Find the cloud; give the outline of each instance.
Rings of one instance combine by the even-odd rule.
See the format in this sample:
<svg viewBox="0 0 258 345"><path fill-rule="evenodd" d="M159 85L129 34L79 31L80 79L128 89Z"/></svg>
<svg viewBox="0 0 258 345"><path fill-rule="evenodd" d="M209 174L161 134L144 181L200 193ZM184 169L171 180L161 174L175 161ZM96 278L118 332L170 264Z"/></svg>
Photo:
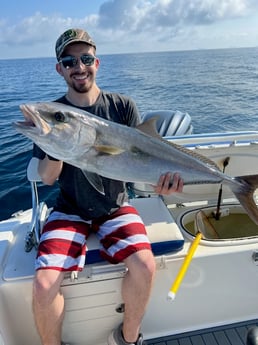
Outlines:
<svg viewBox="0 0 258 345"><path fill-rule="evenodd" d="M120 48L127 42L128 45L135 46L139 44L143 50L148 47L149 51L151 44L154 49L156 44L164 44L163 49L173 42L174 46L182 45L181 41L191 42L191 39L197 41L200 36L208 30L208 27L221 23L246 17L254 12L258 7L258 0L157 0L111 0L105 2L100 8L97 21L98 37L101 43L108 42L110 43L119 41Z"/></svg>
<svg viewBox="0 0 258 345"><path fill-rule="evenodd" d="M55 41L58 36L65 30L70 27L86 27L90 26L94 27L96 24L96 16L92 15L85 18L74 18L68 17L64 18L58 14L53 14L50 16L43 15L39 12L37 12L31 16L27 17L16 23L8 26L8 21L0 19L0 31L1 29L0 43L9 45L10 43L15 44L22 45L41 44L48 43L53 40Z"/></svg>
<svg viewBox="0 0 258 345"><path fill-rule="evenodd" d="M135 0L112 0L104 3L100 8L98 22L100 27L110 29L126 31L132 31L136 30L140 32L149 28L164 28L173 26L188 25L205 25L220 21L245 16L254 7L258 7L256 0L165 0L152 1L144 0L139 1Z"/></svg>
<svg viewBox="0 0 258 345"><path fill-rule="evenodd" d="M103 52L120 52L179 49L192 49L201 46L202 42L198 43L198 39L202 38L205 45L209 40L208 30L218 23L217 28L227 21L233 21L257 12L258 6L257 0L130 0L107 0L100 7L98 13L75 17L65 16L58 13L53 13L47 16L37 12L20 20L15 20L12 24L6 19L0 17L0 48L5 57L7 46L14 56L16 51L20 46L24 56L35 56L35 52L41 56L53 56L56 38L66 29L70 27L81 27L87 29ZM234 40L237 41L238 27L235 25ZM248 37L248 30L240 33L242 37ZM222 31L216 33L218 38L224 35ZM219 40L214 39L219 45Z"/></svg>

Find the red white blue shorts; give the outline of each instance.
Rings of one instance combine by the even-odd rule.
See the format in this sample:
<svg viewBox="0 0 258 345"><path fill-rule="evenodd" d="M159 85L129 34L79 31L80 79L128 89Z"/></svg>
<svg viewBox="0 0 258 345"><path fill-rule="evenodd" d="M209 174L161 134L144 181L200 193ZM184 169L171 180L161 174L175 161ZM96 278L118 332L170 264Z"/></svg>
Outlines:
<svg viewBox="0 0 258 345"><path fill-rule="evenodd" d="M125 204L112 214L105 216L93 221L86 221L75 215L69 215L55 211L51 213L43 229L38 250L35 266L36 270L41 269L52 269L62 271L81 271L85 264L85 259L87 247L86 243L88 237L91 232L95 232L100 241L100 253L103 258L114 264L121 262L134 253L140 250L147 249L151 250L150 242L147 236L144 224L136 209L128 204Z"/></svg>

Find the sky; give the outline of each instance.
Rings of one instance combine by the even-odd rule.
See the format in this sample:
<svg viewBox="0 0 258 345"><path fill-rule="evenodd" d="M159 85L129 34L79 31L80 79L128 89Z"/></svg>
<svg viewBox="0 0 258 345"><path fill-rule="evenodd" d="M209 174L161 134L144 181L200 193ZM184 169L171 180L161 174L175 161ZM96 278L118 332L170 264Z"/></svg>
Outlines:
<svg viewBox="0 0 258 345"><path fill-rule="evenodd" d="M9 0L1 2L0 21L0 59L36 57L54 57L54 48L56 40L61 33L70 27L84 28L92 37L97 45L97 54L109 54L139 52L209 49L258 46L258 0L79 0L75 1L67 0Z"/></svg>

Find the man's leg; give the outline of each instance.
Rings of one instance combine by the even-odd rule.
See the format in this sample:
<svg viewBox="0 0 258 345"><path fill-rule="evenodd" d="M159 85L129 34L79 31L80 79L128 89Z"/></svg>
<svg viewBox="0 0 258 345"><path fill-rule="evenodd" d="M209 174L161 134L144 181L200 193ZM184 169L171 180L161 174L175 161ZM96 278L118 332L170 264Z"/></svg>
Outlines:
<svg viewBox="0 0 258 345"><path fill-rule="evenodd" d="M60 286L64 277L64 272L48 269L36 271L33 287L33 309L35 322L43 345L61 345L61 331L64 312L64 300L63 296L60 292Z"/></svg>
<svg viewBox="0 0 258 345"><path fill-rule="evenodd" d="M123 325L123 333L124 339L128 342L135 342L138 337L141 323L150 295L153 283L156 265L152 252L149 250L140 250L131 255L124 261L128 269L128 271L123 281L122 288L122 295L125 305L125 309Z"/></svg>

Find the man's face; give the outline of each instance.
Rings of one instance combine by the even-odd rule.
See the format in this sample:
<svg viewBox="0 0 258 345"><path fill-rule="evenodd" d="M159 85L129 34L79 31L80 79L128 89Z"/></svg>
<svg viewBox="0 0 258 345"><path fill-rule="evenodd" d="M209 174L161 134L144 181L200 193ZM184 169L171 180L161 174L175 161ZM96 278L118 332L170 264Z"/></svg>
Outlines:
<svg viewBox="0 0 258 345"><path fill-rule="evenodd" d="M64 77L69 87L79 93L85 93L89 92L92 87L95 83L96 75L99 65L99 59L97 58L91 59L91 57L95 57L95 49L91 46L84 43L76 43L68 46L65 50L62 56L65 62L59 62L56 66L57 72Z"/></svg>

